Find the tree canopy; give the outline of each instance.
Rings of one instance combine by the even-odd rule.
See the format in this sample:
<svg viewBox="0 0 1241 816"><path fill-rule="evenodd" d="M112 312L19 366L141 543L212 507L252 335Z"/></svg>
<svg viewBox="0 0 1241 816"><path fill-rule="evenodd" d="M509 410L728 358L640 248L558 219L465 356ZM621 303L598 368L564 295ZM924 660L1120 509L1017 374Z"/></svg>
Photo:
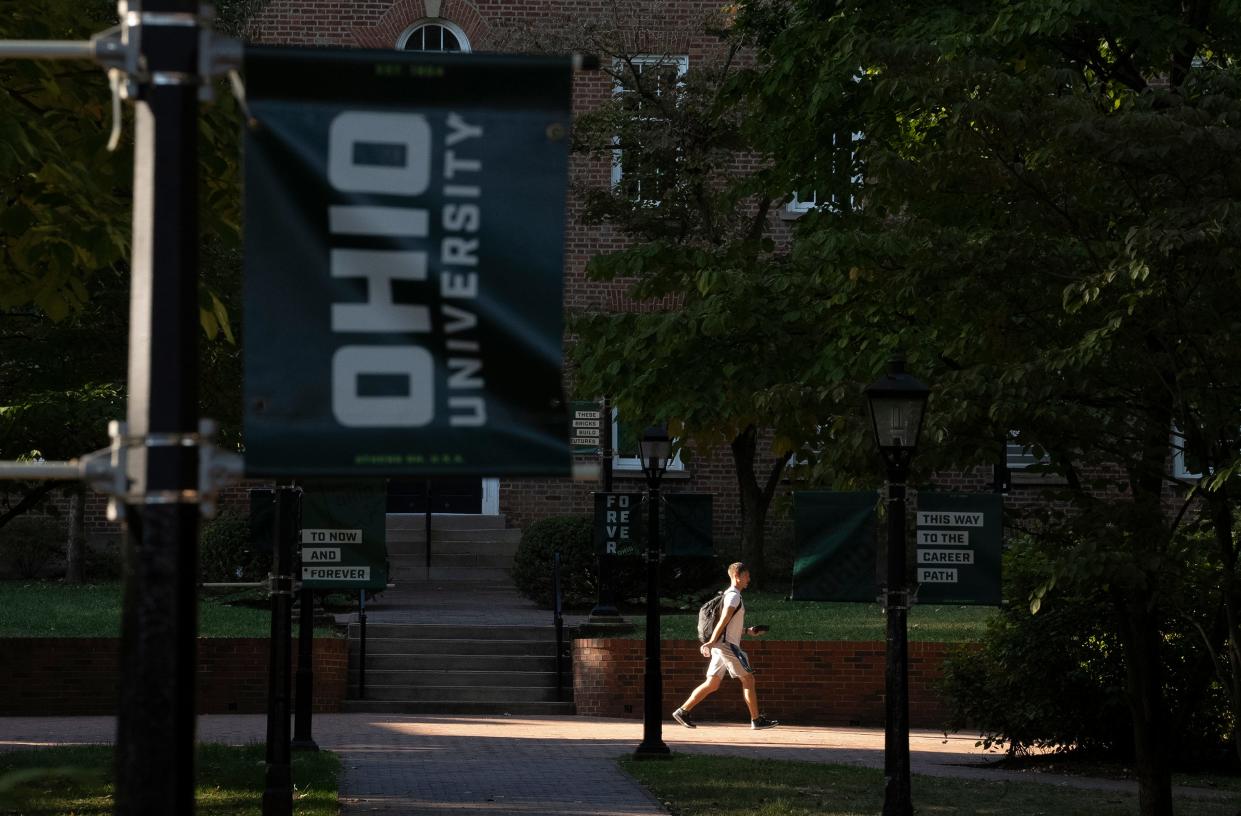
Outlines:
<svg viewBox="0 0 1241 816"><path fill-rule="evenodd" d="M863 384L890 350L904 349L913 371L933 385L926 450L917 457L924 473L991 463L1010 435L1048 460L1047 469L1063 479L1061 514L1042 513L1037 530L1056 558L1045 583L1027 600L1034 608L1052 597L1054 583L1090 591L1110 610L1125 656L1145 814L1170 812L1159 632L1170 614L1221 615L1228 635L1205 645L1231 655L1234 688L1237 668L1237 567L1231 520L1241 412L1241 356L1238 351L1241 275L1237 268L1241 87L1235 61L1241 10L1223 3L1165 4L1095 0L936 2L754 2L741 3L738 27L761 52L754 82L752 133L789 189L816 189L823 199L858 202L856 207L821 207L800 222L792 263L833 290L816 376L821 383ZM1213 562L1217 608L1178 609L1169 587L1191 559ZM865 434L842 404L826 478L856 473ZM1170 466L1173 428L1179 429L1207 479L1179 478ZM1187 551L1190 522L1214 521L1215 549ZM820 134L844 131L862 134L858 142L828 143ZM1209 509L1181 513L1191 487ZM848 160L852 173L826 172Z"/></svg>

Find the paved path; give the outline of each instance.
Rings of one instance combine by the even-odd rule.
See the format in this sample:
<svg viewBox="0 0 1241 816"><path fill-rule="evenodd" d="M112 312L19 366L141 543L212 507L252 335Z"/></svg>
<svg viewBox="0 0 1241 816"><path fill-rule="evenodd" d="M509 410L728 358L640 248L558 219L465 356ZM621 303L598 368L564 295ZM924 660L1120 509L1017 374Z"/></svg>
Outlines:
<svg viewBox="0 0 1241 816"><path fill-rule="evenodd" d="M316 716L313 733L320 746L340 754L344 768L341 791L346 816L377 814L420 816L586 816L645 816L667 812L643 789L618 769L615 759L631 752L642 739L641 721L575 717L414 716L339 714ZM756 732L741 724L704 724L692 732L671 723L664 728L664 740L676 752L754 757L882 767L883 733L878 729L811 727L786 727ZM914 774L994 780L1031 781L1060 786L1137 792L1133 782L1023 773L976 766L1001 756L975 747L973 737L945 736L938 732L918 731L911 734L911 761ZM0 718L0 750L70 743L102 743L112 741L115 724L112 717ZM265 718L253 715L212 715L199 718L200 740L240 744L264 739ZM1185 795L1236 797L1234 793L1185 788Z"/></svg>
<svg viewBox="0 0 1241 816"><path fill-rule="evenodd" d="M340 793L346 816L369 814L413 816L645 816L667 812L616 765L616 758L631 753L642 739L642 721L579 717L407 716L381 714L316 715L313 731L320 746L338 753L344 766ZM882 768L883 729L782 726L768 731L751 731L746 724L702 724L692 732L670 721L664 727L664 741L677 752L799 760ZM551 614L518 596L511 587L444 583L414 585L385 593L368 606L368 622L504 625L551 625ZM973 736L944 737L940 732L917 731L910 735L912 772L940 776L1017 780L1135 792L1134 783L1014 772L976 767L1001 755L976 748ZM0 717L0 751L70 743L108 743L115 737L113 717ZM213 715L199 717L200 741L242 744L265 740L265 717L258 715ZM338 616L341 623L356 619L356 614Z"/></svg>

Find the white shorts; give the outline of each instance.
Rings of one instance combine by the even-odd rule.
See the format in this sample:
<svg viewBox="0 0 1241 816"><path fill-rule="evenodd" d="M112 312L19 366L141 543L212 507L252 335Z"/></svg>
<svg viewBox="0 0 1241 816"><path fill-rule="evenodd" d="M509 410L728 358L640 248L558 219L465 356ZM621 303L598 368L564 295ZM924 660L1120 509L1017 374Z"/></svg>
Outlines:
<svg viewBox="0 0 1241 816"><path fill-rule="evenodd" d="M727 642L723 646L711 648L711 659L706 674L708 678L713 677L726 670L731 677L737 679L753 674L747 654L738 647Z"/></svg>

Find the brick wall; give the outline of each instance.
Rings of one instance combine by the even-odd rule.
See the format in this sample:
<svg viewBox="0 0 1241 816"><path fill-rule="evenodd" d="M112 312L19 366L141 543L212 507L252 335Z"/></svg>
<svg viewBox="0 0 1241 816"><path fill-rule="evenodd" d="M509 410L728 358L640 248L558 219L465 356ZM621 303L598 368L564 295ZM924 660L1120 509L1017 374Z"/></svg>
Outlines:
<svg viewBox="0 0 1241 816"><path fill-rule="evenodd" d="M0 638L0 716L33 715L91 715L115 713L118 695L118 664L120 640L112 638ZM269 640L261 638L199 638L197 675L198 713L263 713L267 709ZM346 693L347 671L346 640L338 638L316 638L314 649L314 710L318 712L338 712ZM297 644L294 640L292 666L296 670Z"/></svg>
<svg viewBox="0 0 1241 816"><path fill-rule="evenodd" d="M747 641L746 649L756 672L759 707L765 715L792 724L881 726L884 722L884 692L885 644L878 642ZM644 641L635 639L579 639L574 642L574 698L578 715L637 718L643 717ZM909 690L911 726L919 728L940 728L945 724L947 708L935 685L942 675L942 662L951 645L939 643L909 643ZM663 641L661 648L663 695L661 710L666 718L705 678L707 660L702 658L694 641ZM738 682L727 677L718 691L693 710L696 719L744 722L749 717Z"/></svg>

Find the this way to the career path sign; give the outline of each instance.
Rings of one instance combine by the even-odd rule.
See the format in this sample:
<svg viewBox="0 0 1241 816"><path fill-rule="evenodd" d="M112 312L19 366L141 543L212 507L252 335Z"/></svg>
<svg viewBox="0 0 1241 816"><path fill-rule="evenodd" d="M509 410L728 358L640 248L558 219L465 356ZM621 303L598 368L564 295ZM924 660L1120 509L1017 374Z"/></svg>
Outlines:
<svg viewBox="0 0 1241 816"><path fill-rule="evenodd" d="M571 459L561 381L563 253L572 62L555 58L248 47L244 65L251 118L245 141L245 466L251 475L568 475Z"/></svg>

